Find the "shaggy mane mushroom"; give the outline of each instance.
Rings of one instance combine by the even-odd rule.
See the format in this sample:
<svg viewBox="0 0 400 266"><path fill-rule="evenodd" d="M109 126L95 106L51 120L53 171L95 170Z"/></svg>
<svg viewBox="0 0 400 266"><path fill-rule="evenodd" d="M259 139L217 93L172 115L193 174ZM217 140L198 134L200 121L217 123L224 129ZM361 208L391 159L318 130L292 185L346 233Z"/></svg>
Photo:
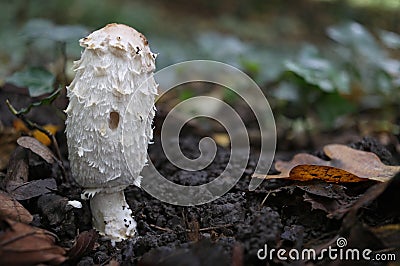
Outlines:
<svg viewBox="0 0 400 266"><path fill-rule="evenodd" d="M157 85L153 77L156 55L151 52L146 38L134 29L123 24L110 24L80 40L80 45L85 48L80 59L74 64L75 78L67 89L67 94L70 101L67 109L66 132L71 170L74 178L84 189L81 198L90 199L93 226L103 235L115 242L132 237L136 231L136 223L132 216L132 212L127 203L123 192L126 187L132 184L140 186L140 173L146 162L148 144L152 137L152 122L154 115L154 103L157 92ZM132 134L125 134L122 142L122 130ZM129 168L125 158L129 158Z"/></svg>

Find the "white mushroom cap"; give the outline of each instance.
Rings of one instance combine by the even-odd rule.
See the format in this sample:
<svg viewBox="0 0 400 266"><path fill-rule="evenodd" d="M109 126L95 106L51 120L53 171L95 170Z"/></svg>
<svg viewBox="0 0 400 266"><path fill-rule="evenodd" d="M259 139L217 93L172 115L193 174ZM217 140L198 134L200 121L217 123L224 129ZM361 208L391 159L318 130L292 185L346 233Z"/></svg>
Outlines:
<svg viewBox="0 0 400 266"><path fill-rule="evenodd" d="M154 80L153 73L156 55L151 52L145 37L134 29L123 24L110 24L80 40L80 45L85 48L80 60L75 62L76 75L68 90L68 95L70 103L66 111L67 115L66 130L72 174L77 182L83 187L98 190L120 190L128 185L140 182L139 174L146 162L147 146L152 137L152 130L151 126L154 115L154 102L157 91L157 85ZM121 139L123 127L133 133L126 136L123 143ZM126 166L125 157L132 158L130 169ZM134 169L133 177L129 170ZM127 111L129 101L131 103Z"/></svg>
<svg viewBox="0 0 400 266"><path fill-rule="evenodd" d="M144 35L138 32L134 29L126 25L113 23L107 25L103 28L92 33L88 36L80 40L80 45L90 50L94 50L97 52L111 52L118 56L122 54L127 56L126 52L130 53L130 57L134 58L138 55L140 55L140 61L141 65L138 65L136 70L138 74L144 72L154 71L155 67L155 62L156 54L151 53L147 40Z"/></svg>

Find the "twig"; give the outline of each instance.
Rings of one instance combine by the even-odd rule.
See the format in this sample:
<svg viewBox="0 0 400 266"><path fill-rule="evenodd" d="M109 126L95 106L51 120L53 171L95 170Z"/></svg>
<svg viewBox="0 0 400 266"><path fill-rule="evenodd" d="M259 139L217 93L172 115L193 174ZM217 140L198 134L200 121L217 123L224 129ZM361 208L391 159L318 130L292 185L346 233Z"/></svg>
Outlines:
<svg viewBox="0 0 400 266"><path fill-rule="evenodd" d="M260 210L271 193L271 191L269 191L260 204Z"/></svg>
<svg viewBox="0 0 400 266"><path fill-rule="evenodd" d="M233 224L225 224L227 225L212 226L213 227L200 228L199 231L201 231L199 232L212 230L219 229L233 226Z"/></svg>
<svg viewBox="0 0 400 266"><path fill-rule="evenodd" d="M38 102L31 103L28 107L22 108L21 109L17 111L10 103L8 99L6 101L6 105L7 103L8 107L13 114L17 116L19 115L23 115L29 113L29 111L34 107L38 107L47 104L49 104L55 100L59 93L62 89L62 87L60 87L52 93L52 94Z"/></svg>
<svg viewBox="0 0 400 266"><path fill-rule="evenodd" d="M61 170L61 172L63 179L62 181L67 181L67 175L64 167L62 161L62 159L57 140L56 140L55 136L41 126L25 117L25 114L29 112L32 107L34 107L39 106L43 104L42 101L37 103L33 103L31 104L26 108L17 111L12 105L8 99L7 98L6 103L9 109L12 113L14 115L25 123L30 130L35 129L41 132L47 136L51 141L54 149L56 153L56 156L58 160L58 164ZM51 101L54 100L60 89L54 93L47 98L46 99Z"/></svg>
<svg viewBox="0 0 400 266"><path fill-rule="evenodd" d="M153 224L149 224L149 226L159 230L169 232L173 232L173 230L168 228L164 228Z"/></svg>

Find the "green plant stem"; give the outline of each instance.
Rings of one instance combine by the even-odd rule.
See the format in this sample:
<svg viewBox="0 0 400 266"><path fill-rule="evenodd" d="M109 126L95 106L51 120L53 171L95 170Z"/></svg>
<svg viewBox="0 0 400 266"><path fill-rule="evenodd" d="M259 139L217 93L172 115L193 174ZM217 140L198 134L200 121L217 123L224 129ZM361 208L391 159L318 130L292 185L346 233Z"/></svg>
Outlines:
<svg viewBox="0 0 400 266"><path fill-rule="evenodd" d="M33 107L40 106L42 102L34 103L29 106L18 111L15 108L10 102L7 98L6 103L7 105L12 114L23 121L30 130L36 129L37 130L45 134L51 141L57 157L57 162L60 168L63 177L61 181L67 181L67 175L64 166L63 166L61 154L59 148L58 143L54 135L47 130L45 129L41 126L25 117L25 114ZM57 94L59 91L58 89Z"/></svg>

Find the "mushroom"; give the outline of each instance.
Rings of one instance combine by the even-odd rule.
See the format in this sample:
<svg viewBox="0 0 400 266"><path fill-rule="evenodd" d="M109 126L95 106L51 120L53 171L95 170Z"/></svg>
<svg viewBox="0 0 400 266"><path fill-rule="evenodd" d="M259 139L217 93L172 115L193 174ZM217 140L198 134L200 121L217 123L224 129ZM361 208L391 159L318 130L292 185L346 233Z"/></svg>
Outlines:
<svg viewBox="0 0 400 266"><path fill-rule="evenodd" d="M75 76L67 91L69 102L67 109L66 130L70 165L73 176L77 183L84 188L82 199L90 199L93 227L114 243L132 237L136 231L136 223L132 216L132 212L125 199L124 190L127 186L132 185L140 186L140 172L146 163L147 153L147 147L152 138L152 123L155 111L154 103L157 92L157 85L153 76L156 55L151 52L146 38L134 29L128 26L120 24L110 24L80 40L80 45L85 48L80 59L74 63ZM122 140L123 131L131 134L125 134Z"/></svg>

